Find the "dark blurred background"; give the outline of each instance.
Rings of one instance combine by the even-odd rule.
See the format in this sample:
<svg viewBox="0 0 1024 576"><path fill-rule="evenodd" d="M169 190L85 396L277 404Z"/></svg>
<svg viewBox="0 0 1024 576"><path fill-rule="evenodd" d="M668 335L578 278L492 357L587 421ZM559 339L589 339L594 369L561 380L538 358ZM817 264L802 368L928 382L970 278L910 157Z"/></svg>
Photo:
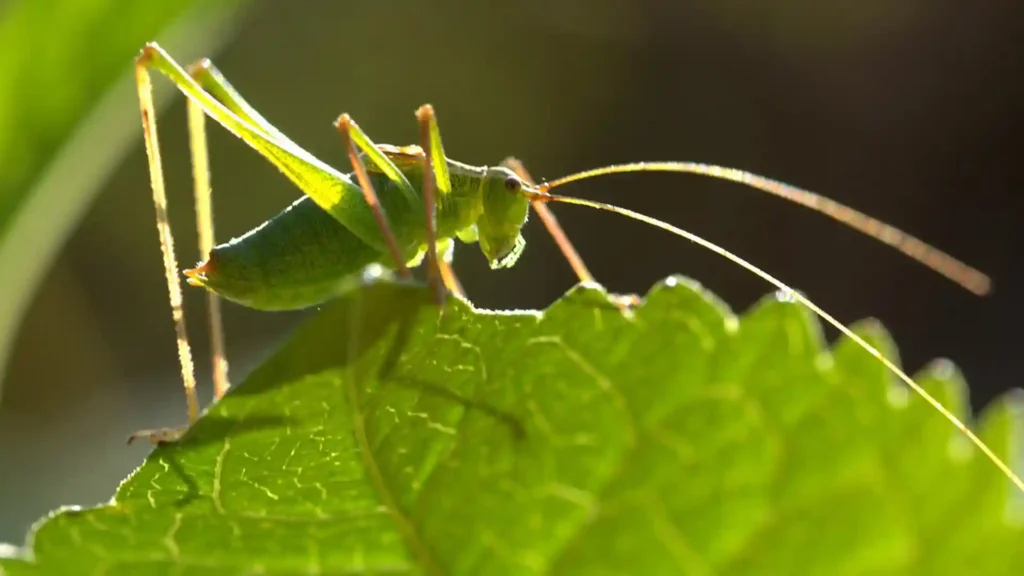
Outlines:
<svg viewBox="0 0 1024 576"><path fill-rule="evenodd" d="M924 0L682 2L660 0L382 1L254 2L214 60L227 77L267 118L318 157L348 170L331 121L347 111L379 142L412 144L417 134L413 110L425 101L435 105L449 156L480 165L517 154L539 179L606 164L639 160L692 160L740 167L818 191L911 232L993 275L995 294L979 299L892 250L819 215L734 184L675 174L627 175L595 180L563 190L649 213L718 242L806 293L845 323L872 316L881 319L895 337L904 366L913 372L934 357L950 357L965 371L975 409L1018 385L1018 330L1022 323L1019 205L1024 179L1018 168L1022 131L1021 2ZM147 452L146 446L124 447L125 434L138 428L180 423L185 418L140 131L137 141L54 264L25 318L8 367L0 410L0 540L21 543L29 523L56 505L104 502ZM663 277L677 272L700 280L739 312L773 290L748 272L683 240L620 217L569 206L554 208L597 278L614 292L643 292ZM516 269L491 272L475 246L457 248L456 269L475 304L488 308L543 308L575 284L575 277L536 220L527 229L528 248ZM289 204L299 193L257 154L211 123L211 145L218 237L239 235ZM191 264L196 255L183 101L177 97L159 120L180 259ZM287 335L305 313L260 313L226 305L227 342L235 382ZM185 297L205 398L209 397L202 293L192 288ZM137 119L138 109L128 106L122 114Z"/></svg>

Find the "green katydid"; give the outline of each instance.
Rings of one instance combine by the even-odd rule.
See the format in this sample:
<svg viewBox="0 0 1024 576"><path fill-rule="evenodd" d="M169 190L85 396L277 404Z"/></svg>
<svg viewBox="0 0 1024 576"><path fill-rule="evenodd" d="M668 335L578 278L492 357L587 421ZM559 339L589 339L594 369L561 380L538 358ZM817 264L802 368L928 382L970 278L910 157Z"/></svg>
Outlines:
<svg viewBox="0 0 1024 576"><path fill-rule="evenodd" d="M513 267L525 243L520 233L531 207L538 214L582 282L595 281L547 206L551 202L571 203L617 213L652 225L692 241L748 269L812 311L874 356L970 439L1023 492L1023 481L957 418L886 357L806 297L750 263L711 242L662 221L617 206L551 193L553 189L577 180L613 173L663 171L696 174L731 180L786 199L829 216L891 246L980 296L990 291L990 280L984 274L910 235L851 208L811 192L741 170L688 162L643 162L598 168L537 185L520 162L510 157L496 167L475 167L452 160L445 155L434 110L427 104L417 110L421 144L403 147L375 144L346 113L335 124L354 171L343 175L305 151L259 115L206 59L185 70L153 42L144 47L135 64L142 120L163 257L191 425L199 416L193 364L181 307L182 295L169 224L149 72L154 69L171 80L187 96L201 256L201 264L184 272L190 284L205 287L210 301L210 323L216 400L226 394L228 383L217 297L222 297L251 308L267 310L297 309L315 305L335 297L349 279L373 263L396 271L402 278L411 278L409 269L426 260L428 282L439 305L448 292L464 295L450 264L455 239L478 243L492 268ZM303 192L304 196L276 216L242 236L214 248L205 124L207 114L270 161ZM132 436L159 442L176 440L184 429L142 431ZM624 297L617 303L625 313L634 302Z"/></svg>

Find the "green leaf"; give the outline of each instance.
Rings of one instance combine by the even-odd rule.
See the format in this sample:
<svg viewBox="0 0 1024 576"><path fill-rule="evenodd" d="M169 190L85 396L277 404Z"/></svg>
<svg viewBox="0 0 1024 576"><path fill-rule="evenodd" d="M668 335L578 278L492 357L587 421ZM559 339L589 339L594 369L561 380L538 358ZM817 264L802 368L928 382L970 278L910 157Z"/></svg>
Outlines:
<svg viewBox="0 0 1024 576"><path fill-rule="evenodd" d="M5 283L0 293L0 375L4 372L7 349L38 282L106 178L131 145L141 141L141 129L133 79L132 60L144 44L174 24L167 42L193 58L222 40L226 23L241 0L186 1L174 0L10 0L0 10L0 265Z"/></svg>
<svg viewBox="0 0 1024 576"><path fill-rule="evenodd" d="M714 296L686 279L672 278L652 290L632 319L622 316L599 289L576 289L545 312L489 313L452 300L441 315L423 288L383 282L366 285L327 307L276 354L206 414L179 444L157 448L105 507L57 512L38 526L21 557L1 561L8 574L202 574L393 573L424 574L1021 574L1024 569L1024 527L1011 484L927 404L903 391L875 360L846 340L827 353L819 327L802 306L768 298L737 320ZM1019 411L1005 398L989 409L979 425L981 436L1003 457L1021 436ZM937 363L918 380L962 415L964 384L949 363ZM864 323L858 331L891 354L893 349L879 326Z"/></svg>

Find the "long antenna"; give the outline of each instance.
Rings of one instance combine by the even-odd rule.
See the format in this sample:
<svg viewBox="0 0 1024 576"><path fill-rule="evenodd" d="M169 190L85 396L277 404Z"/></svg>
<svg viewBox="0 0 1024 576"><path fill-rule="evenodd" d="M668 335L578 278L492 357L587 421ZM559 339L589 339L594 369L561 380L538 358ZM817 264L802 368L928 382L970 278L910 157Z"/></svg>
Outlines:
<svg viewBox="0 0 1024 576"><path fill-rule="evenodd" d="M740 183L773 195L781 197L830 217L890 246L979 296L987 295L991 288L991 280L985 274L911 235L864 213L813 192L749 172L727 167L691 162L639 162L605 167L577 173L540 185L542 193L570 182L607 174L656 171L697 174Z"/></svg>
<svg viewBox="0 0 1024 576"><path fill-rule="evenodd" d="M541 185L539 193L524 189L524 194L532 201L548 202L553 201L585 206L622 215L654 226L691 241L736 263L760 277L805 306L859 345L877 359L930 404L959 430L980 450L1024 493L1024 481L958 418L898 367L867 342L807 298L761 269L723 248L694 234L652 217L613 205L579 198L549 194ZM547 189L559 184L584 177L578 175L547 184ZM604 172L598 170L590 172L599 174Z"/></svg>

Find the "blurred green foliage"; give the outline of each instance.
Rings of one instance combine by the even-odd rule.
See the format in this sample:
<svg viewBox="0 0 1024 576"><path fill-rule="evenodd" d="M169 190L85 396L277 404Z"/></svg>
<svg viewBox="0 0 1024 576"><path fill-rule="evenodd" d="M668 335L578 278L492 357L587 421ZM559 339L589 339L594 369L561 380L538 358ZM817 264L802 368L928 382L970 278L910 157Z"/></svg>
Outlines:
<svg viewBox="0 0 1024 576"><path fill-rule="evenodd" d="M131 60L144 43L187 16L192 16L190 42L209 45L211 39L202 37L201 19L222 17L241 0L219 0L203 3L200 11L193 10L199 2L163 0L142 2L123 0L16 0L6 3L0 19L0 264L5 282L0 291L0 383L4 370L9 338L18 327L30 293L36 288L35 284L102 183L88 176L119 160L124 148L115 136L119 124L115 118L78 141L72 139L101 100L109 94L117 81L132 75ZM43 181L59 153L65 153L64 162L77 167L52 190L43 190ZM34 213L28 216L30 200L35 202Z"/></svg>
<svg viewBox="0 0 1024 576"><path fill-rule="evenodd" d="M6 3L0 23L0 157L4 160L0 171L0 237L31 189L31 185L71 132L115 81L130 72L131 59L141 46L190 9L196 1L170 1L137 2L121 0L16 0Z"/></svg>

